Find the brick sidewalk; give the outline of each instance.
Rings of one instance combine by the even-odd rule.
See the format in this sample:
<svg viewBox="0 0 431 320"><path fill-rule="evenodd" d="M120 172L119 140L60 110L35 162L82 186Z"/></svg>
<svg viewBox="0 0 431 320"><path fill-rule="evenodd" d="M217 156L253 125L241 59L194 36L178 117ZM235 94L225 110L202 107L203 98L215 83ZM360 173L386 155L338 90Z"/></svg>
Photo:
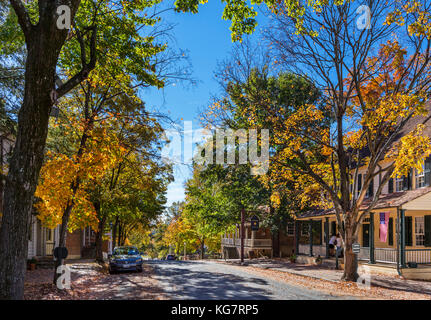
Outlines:
<svg viewBox="0 0 431 320"><path fill-rule="evenodd" d="M343 271L339 270L335 270L333 266L328 264L323 264L319 266L315 265L295 264L291 263L287 260L281 259L256 259L254 260L246 260L245 265L252 267L267 270L273 270L292 274L336 283L340 283ZM371 286L392 290L429 295L431 300L431 282L411 280L407 280L397 276L379 275L372 274L371 277ZM239 260L230 260L225 263L239 264Z"/></svg>

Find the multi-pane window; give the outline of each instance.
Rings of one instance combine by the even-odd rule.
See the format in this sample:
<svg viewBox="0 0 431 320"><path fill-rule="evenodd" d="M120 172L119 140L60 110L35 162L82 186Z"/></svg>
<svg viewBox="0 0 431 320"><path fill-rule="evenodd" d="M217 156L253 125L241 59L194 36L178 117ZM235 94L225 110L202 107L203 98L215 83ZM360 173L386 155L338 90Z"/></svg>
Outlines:
<svg viewBox="0 0 431 320"><path fill-rule="evenodd" d="M396 185L396 192L400 192L403 191L404 187L404 177L400 177L400 178L397 177L395 181Z"/></svg>
<svg viewBox="0 0 431 320"><path fill-rule="evenodd" d="M422 167L422 172L417 171L416 174L416 188L421 188L425 187L425 168L423 164Z"/></svg>
<svg viewBox="0 0 431 320"><path fill-rule="evenodd" d="M416 242L416 246L424 246L425 244L425 226L424 217L416 217L415 220L415 228Z"/></svg>
<svg viewBox="0 0 431 320"><path fill-rule="evenodd" d="M294 224L293 222L289 222L287 225L287 235L294 235L294 229L295 231Z"/></svg>

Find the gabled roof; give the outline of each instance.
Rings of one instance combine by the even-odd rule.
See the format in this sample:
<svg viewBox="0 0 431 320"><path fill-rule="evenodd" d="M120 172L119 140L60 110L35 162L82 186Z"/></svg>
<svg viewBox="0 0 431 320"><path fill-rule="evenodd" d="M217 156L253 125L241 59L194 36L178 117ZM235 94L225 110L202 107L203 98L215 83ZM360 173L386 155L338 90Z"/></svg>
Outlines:
<svg viewBox="0 0 431 320"><path fill-rule="evenodd" d="M431 137L431 101L425 105L428 112L427 116L416 116L409 119L406 123L402 129L396 136L392 145L393 146L397 144L401 139L404 136L410 133L417 128L417 125L424 124L425 126L423 133L424 137L425 136ZM359 151L359 156L361 160L369 156L370 156L370 152L367 146ZM356 167L355 163L352 168ZM353 152L351 149L349 152Z"/></svg>

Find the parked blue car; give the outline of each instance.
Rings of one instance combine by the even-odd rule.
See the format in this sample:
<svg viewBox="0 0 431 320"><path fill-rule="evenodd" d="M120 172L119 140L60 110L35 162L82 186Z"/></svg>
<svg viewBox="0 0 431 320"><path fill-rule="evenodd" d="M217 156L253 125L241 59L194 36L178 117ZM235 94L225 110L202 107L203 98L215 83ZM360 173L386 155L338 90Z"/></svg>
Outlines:
<svg viewBox="0 0 431 320"><path fill-rule="evenodd" d="M116 247L113 251L112 255L109 255L109 272L110 274L114 273L118 271L133 271L142 272L143 268L142 269L143 260L141 254L137 248L132 246L124 246L122 247Z"/></svg>
<svg viewBox="0 0 431 320"><path fill-rule="evenodd" d="M166 258L166 260L168 260L172 261L177 259L175 255L171 254L168 254Z"/></svg>

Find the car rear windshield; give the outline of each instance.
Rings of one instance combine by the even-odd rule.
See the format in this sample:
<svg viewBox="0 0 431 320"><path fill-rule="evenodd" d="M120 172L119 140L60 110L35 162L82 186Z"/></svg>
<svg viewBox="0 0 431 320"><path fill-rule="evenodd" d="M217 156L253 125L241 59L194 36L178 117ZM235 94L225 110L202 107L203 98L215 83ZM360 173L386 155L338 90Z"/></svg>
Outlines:
<svg viewBox="0 0 431 320"><path fill-rule="evenodd" d="M139 253L136 248L118 248L114 250L114 255L139 255Z"/></svg>

